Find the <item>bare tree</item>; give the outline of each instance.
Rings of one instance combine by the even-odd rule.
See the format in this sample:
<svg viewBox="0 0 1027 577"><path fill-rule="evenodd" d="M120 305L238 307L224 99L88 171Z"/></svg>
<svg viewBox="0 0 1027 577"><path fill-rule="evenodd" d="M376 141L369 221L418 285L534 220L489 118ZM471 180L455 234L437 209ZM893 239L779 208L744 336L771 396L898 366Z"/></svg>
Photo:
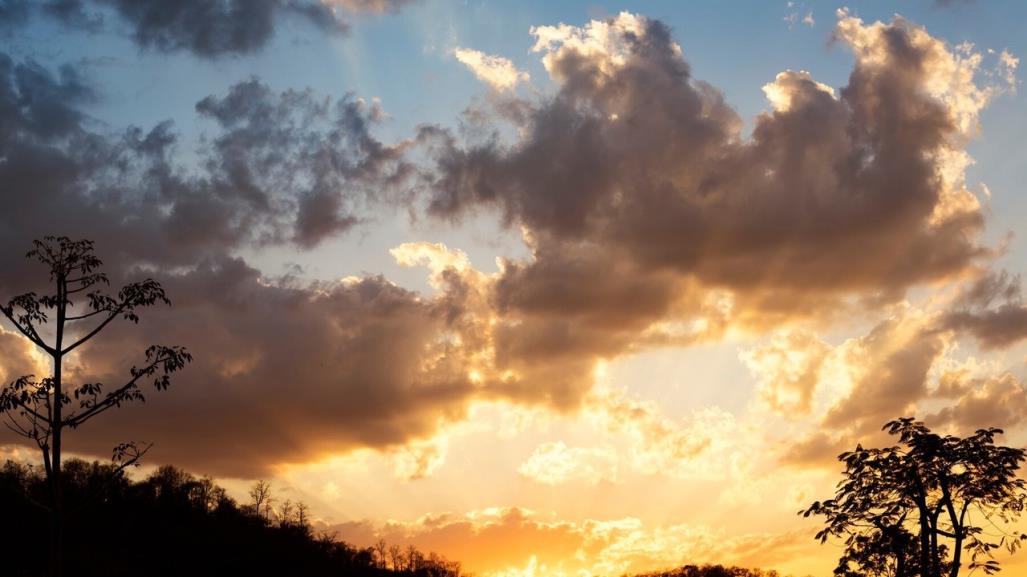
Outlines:
<svg viewBox="0 0 1027 577"><path fill-rule="evenodd" d="M46 237L35 242L25 257L36 259L49 268L49 279L54 292L41 295L31 292L16 296L0 307L0 311L19 332L52 360L52 375L38 380L35 375L25 375L0 389L0 411L8 428L35 443L41 453L45 474L51 494L51 504L41 506L49 511L51 518L49 569L50 575L59 576L63 573L63 534L65 511L62 489L62 461L65 429L75 429L108 410L144 398L140 383L150 380L157 391L168 389L171 374L183 368L192 358L183 347L154 345L146 349L144 364L130 368L129 375L121 385L105 391L103 383L83 383L76 385L64 381L64 358L89 342L118 318L138 323L138 309L160 303L171 305L161 285L152 279L125 285L114 295L102 290L109 285L108 277L100 269L102 261L93 254L93 242L86 240L73 241L65 237ZM117 473L137 463L150 446L127 442L116 446L113 453Z"/></svg>
<svg viewBox="0 0 1027 577"><path fill-rule="evenodd" d="M296 515L297 523L302 527L306 528L309 524L309 508L304 502L300 501L296 503Z"/></svg>
<svg viewBox="0 0 1027 577"><path fill-rule="evenodd" d="M388 552L392 571L400 571L401 569L403 553L401 547L394 544L389 547Z"/></svg>
<svg viewBox="0 0 1027 577"><path fill-rule="evenodd" d="M387 569L387 545L384 539L379 538L375 544L372 547L375 553L375 561L377 566L382 569Z"/></svg>
<svg viewBox="0 0 1027 577"><path fill-rule="evenodd" d="M412 545L408 545L406 556L406 570L415 572L419 570L423 563L423 554Z"/></svg>
<svg viewBox="0 0 1027 577"><path fill-rule="evenodd" d="M294 506L293 502L289 499L286 499L282 504L277 513L280 526L284 527L289 525L293 522Z"/></svg>
<svg viewBox="0 0 1027 577"><path fill-rule="evenodd" d="M271 482L264 480L258 480L249 491L249 496L251 497L254 513L258 516L262 516L262 511L264 511L263 516L266 519L270 519L270 511L273 500L271 489Z"/></svg>

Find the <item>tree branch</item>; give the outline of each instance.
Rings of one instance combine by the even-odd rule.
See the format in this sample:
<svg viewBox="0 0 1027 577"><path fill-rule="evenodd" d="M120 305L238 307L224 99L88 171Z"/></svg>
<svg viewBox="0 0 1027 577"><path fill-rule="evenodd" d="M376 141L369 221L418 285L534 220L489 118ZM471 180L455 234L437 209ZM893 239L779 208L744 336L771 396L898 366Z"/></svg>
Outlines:
<svg viewBox="0 0 1027 577"><path fill-rule="evenodd" d="M67 322L81 320L100 314L108 311L102 310L96 310L92 312L81 315L66 317L65 320Z"/></svg>
<svg viewBox="0 0 1027 577"><path fill-rule="evenodd" d="M34 328L30 324L27 329L21 325L13 316L13 308L0 306L0 310L9 321L27 338L37 346L43 349L48 353L52 355L56 354L56 350L45 343L38 335Z"/></svg>
<svg viewBox="0 0 1027 577"><path fill-rule="evenodd" d="M91 331L71 345L59 352L62 356L69 353L92 338L102 330L122 312L126 305L127 304L123 303L116 308L112 310L110 315Z"/></svg>
<svg viewBox="0 0 1027 577"><path fill-rule="evenodd" d="M139 379L145 376L152 374L153 369L166 360L166 356L157 358L143 369L137 371L134 377L124 385L113 391L107 394L105 398L88 408L85 412L78 414L72 414L64 421L64 425L72 427L77 427L93 417L114 406L122 399L125 393L135 386Z"/></svg>

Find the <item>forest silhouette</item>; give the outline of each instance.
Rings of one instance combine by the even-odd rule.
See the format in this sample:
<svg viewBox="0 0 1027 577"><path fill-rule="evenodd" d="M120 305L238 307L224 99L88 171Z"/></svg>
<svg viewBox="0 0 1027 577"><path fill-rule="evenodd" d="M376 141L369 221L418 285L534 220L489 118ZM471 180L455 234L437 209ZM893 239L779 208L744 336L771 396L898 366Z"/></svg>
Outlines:
<svg viewBox="0 0 1027 577"><path fill-rule="evenodd" d="M367 577L462 577L461 564L430 552L383 542L367 547L357 547L338 540L329 533L314 528L302 505L267 507L250 492L252 502L239 504L210 478L199 478L172 466L162 466L140 481L133 481L117 465L74 459L67 461L62 482L68 510L65 545L65 572L83 577L272 575L304 577L350 576ZM5 577L33 577L47 573L39 560L47 558L47 520L36 503L48 499L48 484L38 468L8 460L0 469L0 507L8 521L0 525L0 541L8 552L0 566ZM777 573L717 566L686 566L669 572L649 573L643 577L775 577Z"/></svg>
<svg viewBox="0 0 1027 577"><path fill-rule="evenodd" d="M193 356L182 346L152 345L143 352L144 363L129 368L125 380L109 387L97 382L70 383L64 377L63 358L98 335L115 320L138 322L141 309L171 302L158 281L148 278L113 291L90 241L48 236L36 242L26 256L47 266L50 292L17 294L0 308L9 323L53 362L50 376L24 375L0 387L0 413L6 426L39 449L41 466L8 460L0 470L0 509L8 522L0 524L1 576L174 576L237 575L461 577L461 564L438 555L380 541L371 547L357 548L315 528L306 505L287 501L276 506L269 482L257 481L249 492L250 501L241 505L210 477L199 478L174 466L164 466L139 481L126 474L146 455L152 445L127 441L114 446L111 463L63 458L63 436L103 413L145 398L144 384L160 392L170 387L172 374L186 369ZM839 577L958 577L963 566L992 575L1001 568L994 552L1002 548L1015 553L1027 536L1010 528L1027 506L1027 483L1018 473L1027 452L994 443L1001 429L983 428L966 437L934 434L923 422L908 417L888 422L883 430L899 439L895 446L872 449L857 447L838 456L844 470L834 498L815 502L799 514L824 518L824 526L815 539L840 541L844 551L833 574ZM710 565L687 565L670 571L649 573L640 577L777 577L777 572Z"/></svg>

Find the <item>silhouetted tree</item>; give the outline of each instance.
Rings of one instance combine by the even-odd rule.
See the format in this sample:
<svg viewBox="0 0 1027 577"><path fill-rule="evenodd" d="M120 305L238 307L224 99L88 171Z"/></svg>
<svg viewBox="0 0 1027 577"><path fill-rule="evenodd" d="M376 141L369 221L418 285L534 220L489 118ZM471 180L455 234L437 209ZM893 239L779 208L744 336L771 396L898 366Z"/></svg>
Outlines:
<svg viewBox="0 0 1027 577"><path fill-rule="evenodd" d="M271 482L264 480L257 480L248 492L251 499L251 505L255 514L261 516L265 519L270 520L271 507L273 500L271 489Z"/></svg>
<svg viewBox="0 0 1027 577"><path fill-rule="evenodd" d="M304 502L300 501L296 503L296 517L298 525L302 527L307 527L309 524L309 508Z"/></svg>
<svg viewBox="0 0 1027 577"><path fill-rule="evenodd" d="M402 549L397 545L394 544L388 547L388 552L391 569L394 571L398 571L402 563Z"/></svg>
<svg viewBox="0 0 1027 577"><path fill-rule="evenodd" d="M0 389L0 412L5 416L8 428L34 442L39 447L50 493L49 505L40 505L50 511L49 565L51 575L61 575L63 563L63 530L65 519L62 476L62 457L65 429L76 428L112 408L144 398L139 382L151 379L157 391L169 387L171 374L183 368L192 358L184 348L154 345L146 349L144 365L132 367L125 382L105 391L103 383L82 383L75 385L64 381L63 361L65 357L91 340L118 318L138 322L137 309L161 303L171 305L160 284L151 279L126 285L113 295L101 290L109 285L108 276L99 270L103 262L93 254L93 242L86 240L73 241L65 237L47 237L36 241L26 257L37 259L48 268L54 292L41 295L32 292L16 296L5 305L0 305L0 311L19 332L52 360L52 374L38 380L35 375L23 376ZM149 447L130 442L118 445L113 452L117 472L136 463Z"/></svg>
<svg viewBox="0 0 1027 577"><path fill-rule="evenodd" d="M282 504L277 513L279 525L284 526L292 524L293 520L294 507L293 503L290 499L286 499Z"/></svg>
<svg viewBox="0 0 1027 577"><path fill-rule="evenodd" d="M200 508L206 511L213 511L226 496L224 489L216 485L211 477L205 476L195 483L195 488L193 494L194 500Z"/></svg>
<svg viewBox="0 0 1027 577"><path fill-rule="evenodd" d="M379 538L373 546L376 557L376 562L379 567L384 569L388 567L387 556L388 546L384 539Z"/></svg>
<svg viewBox="0 0 1027 577"><path fill-rule="evenodd" d="M404 569L409 572L416 572L420 569L423 557L422 553L419 551L412 544L407 546L406 557L406 561Z"/></svg>
<svg viewBox="0 0 1027 577"><path fill-rule="evenodd" d="M1013 553L1027 537L998 526L1018 518L1027 502L1027 483L1015 475L1025 457L1024 450L995 445L994 438L1003 431L996 428L981 429L966 438L932 433L923 423L909 417L888 422L883 429L899 437L900 445L878 449L859 447L838 457L845 465L844 478L839 484L834 499L814 503L800 514L824 516L826 525L815 537L824 543L830 536L843 538L847 549L834 573L841 576L878 575L941 577L943 573L957 577L961 568L963 551L972 555L968 567L992 574L1001 568L991 553L1001 546Z"/></svg>

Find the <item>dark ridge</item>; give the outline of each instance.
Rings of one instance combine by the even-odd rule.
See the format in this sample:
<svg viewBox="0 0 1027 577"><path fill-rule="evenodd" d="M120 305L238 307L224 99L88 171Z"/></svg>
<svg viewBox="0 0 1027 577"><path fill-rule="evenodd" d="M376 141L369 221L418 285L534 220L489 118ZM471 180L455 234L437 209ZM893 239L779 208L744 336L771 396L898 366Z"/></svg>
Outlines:
<svg viewBox="0 0 1027 577"><path fill-rule="evenodd" d="M112 465L72 459L65 464L63 484L67 512L65 574L83 577L181 577L273 575L283 577L354 576L363 577L461 577L460 564L410 548L388 550L382 543L376 547L358 548L313 529L301 504L273 508L239 504L208 478L200 478L168 465L135 483ZM4 522L0 524L0 574L6 577L33 577L46 574L48 517L44 507L51 494L39 469L8 460L0 469L0 508Z"/></svg>

